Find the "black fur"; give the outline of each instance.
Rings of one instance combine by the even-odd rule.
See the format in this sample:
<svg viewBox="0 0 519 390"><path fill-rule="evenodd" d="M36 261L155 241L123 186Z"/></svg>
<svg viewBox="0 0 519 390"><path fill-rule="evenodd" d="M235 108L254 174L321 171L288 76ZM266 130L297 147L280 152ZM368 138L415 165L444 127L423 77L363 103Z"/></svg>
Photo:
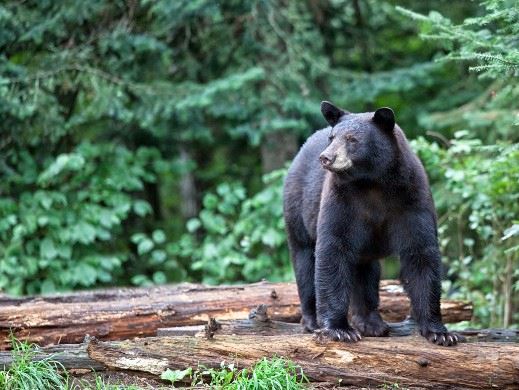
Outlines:
<svg viewBox="0 0 519 390"><path fill-rule="evenodd" d="M303 316L302 323L309 332L319 328L319 336L335 340L358 341L356 329L364 336L383 336L389 332L378 311L379 299L380 259L393 254L399 255L401 263L401 280L411 300L413 316L419 325L421 334L436 344L451 345L457 343L457 336L448 332L442 322L440 310L441 280L441 263L437 238L436 215L426 175L421 162L411 150L403 132L395 123L391 110L385 108L377 113L349 114L344 111L334 127L317 131L304 144L290 167L284 186L284 211L289 247L294 265ZM344 152L353 165L341 171L327 165L326 171L319 163L319 158L326 149L326 154ZM326 103L326 113L337 113L330 104ZM351 322L347 318L350 306Z"/></svg>

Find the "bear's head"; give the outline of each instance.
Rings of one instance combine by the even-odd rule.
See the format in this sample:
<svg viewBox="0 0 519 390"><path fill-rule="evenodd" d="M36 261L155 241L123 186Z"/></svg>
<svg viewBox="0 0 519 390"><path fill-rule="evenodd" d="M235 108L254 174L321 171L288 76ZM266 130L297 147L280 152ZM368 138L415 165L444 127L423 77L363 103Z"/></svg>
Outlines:
<svg viewBox="0 0 519 390"><path fill-rule="evenodd" d="M377 109L374 113L353 114L339 108L325 100L321 104L321 112L331 127L329 135L329 143L319 157L322 167L338 175L354 179L376 179L385 174L395 160L396 153L395 118L393 110L386 107Z"/></svg>

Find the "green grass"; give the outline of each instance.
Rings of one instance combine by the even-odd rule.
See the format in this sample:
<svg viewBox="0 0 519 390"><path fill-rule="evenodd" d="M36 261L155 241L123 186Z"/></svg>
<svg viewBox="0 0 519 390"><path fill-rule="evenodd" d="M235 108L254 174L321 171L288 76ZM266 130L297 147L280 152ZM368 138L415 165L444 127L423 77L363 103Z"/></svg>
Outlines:
<svg viewBox="0 0 519 390"><path fill-rule="evenodd" d="M298 390L306 388L308 381L301 368L296 365L290 360L279 357L263 358L252 367L239 370L235 365L222 363L219 369L209 369L201 366L196 371L189 368L185 370L168 370L162 374L162 379L167 380L174 384L176 382L190 380L192 386L206 386L212 389L239 390ZM133 390L140 390L139 386L107 383L101 376L95 375L93 383L79 380L73 381L62 364L57 361L51 356L37 360L37 346L19 341L11 337L13 360L9 368L3 367L3 371L0 371L0 390Z"/></svg>
<svg viewBox="0 0 519 390"><path fill-rule="evenodd" d="M139 390L139 387L130 385L130 386L111 384L106 383L102 377L95 375L95 384L90 384L84 381L77 381L73 384L71 379L62 364L54 360L52 355L38 360L36 359L37 351L37 346L28 343L19 341L15 338L11 336L11 341L13 361L9 368L4 367L0 374L0 389L3 390L110 390Z"/></svg>
<svg viewBox="0 0 519 390"><path fill-rule="evenodd" d="M245 369L240 372L233 383L234 386L230 386L229 389L244 390L268 389L291 390L303 389L308 381L301 368L297 367L292 361L281 358L271 358L273 359L262 358L250 371Z"/></svg>
<svg viewBox="0 0 519 390"><path fill-rule="evenodd" d="M255 364L252 368L239 370L232 364L227 365L222 361L220 369L208 369L201 366L197 371L190 368L186 370L168 370L162 375L162 379L166 379L174 383L178 381L182 381L189 377L192 381L191 385L196 386L205 385L212 389L239 390L294 390L305 389L308 381L301 368L297 366L290 360L278 357L274 357L269 359L264 358Z"/></svg>
<svg viewBox="0 0 519 390"><path fill-rule="evenodd" d="M107 384L103 378L99 376L95 376L95 382L93 386L88 384L84 382L80 382L80 384L70 389L79 390L79 389L84 390L140 390L141 388L137 386L133 385Z"/></svg>
<svg viewBox="0 0 519 390"><path fill-rule="evenodd" d="M27 343L18 341L13 337L11 337L11 342L13 349L13 361L10 367L6 370L0 372L0 389L11 390L37 390L60 389L68 389L68 376L62 365L58 362L52 360L52 356L39 360L35 360L36 351L35 347Z"/></svg>

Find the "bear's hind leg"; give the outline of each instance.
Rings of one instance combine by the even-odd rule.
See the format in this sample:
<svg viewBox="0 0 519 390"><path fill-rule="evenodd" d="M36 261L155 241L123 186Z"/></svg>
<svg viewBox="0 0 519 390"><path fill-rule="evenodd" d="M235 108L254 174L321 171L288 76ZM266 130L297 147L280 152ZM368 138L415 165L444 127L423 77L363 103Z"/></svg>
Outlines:
<svg viewBox="0 0 519 390"><path fill-rule="evenodd" d="M459 340L458 334L448 331L442 321L440 305L441 291L441 256L437 240L435 220L433 214L409 215L404 221L406 225L413 228L411 235L408 227L408 233L400 242L406 244L400 248L401 274L402 283L410 298L413 318L417 321L421 334L431 342L439 345L448 346L456 345ZM406 231L400 228L401 235Z"/></svg>
<svg viewBox="0 0 519 390"><path fill-rule="evenodd" d="M291 250L294 266L298 290L301 304L302 318L301 322L306 332L312 332L317 329L316 310L315 283L314 278L315 269L314 246L308 246L304 247L297 245L291 245Z"/></svg>
<svg viewBox="0 0 519 390"><path fill-rule="evenodd" d="M379 302L380 262L378 260L367 263L358 264L354 273L354 281L352 291L352 300L351 309L352 315L351 320L354 327L364 336L387 336L389 332L389 327L382 319L378 310Z"/></svg>

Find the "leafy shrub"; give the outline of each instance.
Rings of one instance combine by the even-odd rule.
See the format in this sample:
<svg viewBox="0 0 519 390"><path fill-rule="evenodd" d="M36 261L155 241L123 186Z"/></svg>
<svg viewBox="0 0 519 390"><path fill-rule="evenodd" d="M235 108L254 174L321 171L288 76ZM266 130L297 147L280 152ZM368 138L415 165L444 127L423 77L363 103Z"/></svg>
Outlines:
<svg viewBox="0 0 519 390"><path fill-rule="evenodd" d="M202 281L209 283L217 283L233 281L257 281L265 277L272 281L292 279L292 271L289 259L282 215L282 184L285 170L279 170L264 176L265 187L261 191L249 198L243 185L236 183L223 183L218 186L215 193L208 193L203 200L203 208L198 217L188 221L187 226L188 232L181 237L178 243L169 246L170 253L179 258L181 262L192 261L191 269L201 276Z"/></svg>
<svg viewBox="0 0 519 390"><path fill-rule="evenodd" d="M62 154L45 161L43 170L39 168L36 160L27 153L20 153L16 171L7 178L8 195L0 195L0 289L13 293L33 293L92 286L102 283L114 282L116 274L121 272L121 265L129 258L130 250L125 243L113 239L128 229L123 225L133 217L143 217L152 211L148 202L132 195L142 189L145 182L155 180L148 166L158 155L151 149L141 148L134 152L114 144L91 144L84 141L70 153Z"/></svg>
<svg viewBox="0 0 519 390"><path fill-rule="evenodd" d="M142 286L148 286L160 284L164 284L168 282L180 282L188 279L187 266L181 263L167 251L168 247L174 244L167 240L165 232L161 229L156 229L151 234L141 233L136 233L131 236L131 240L136 246L136 253L134 263L140 264L139 268L135 267L131 277L132 284Z"/></svg>
<svg viewBox="0 0 519 390"><path fill-rule="evenodd" d="M486 146L479 140L469 138L467 132L460 131L447 149L443 149L420 138L412 142L428 170L439 215L439 229L441 246L451 281L445 284L452 296L473 300L475 307L475 316L478 323L488 326L504 325L509 326L513 321L513 307L518 303L516 293L519 289L519 238L517 226L519 218L519 144L501 144Z"/></svg>

